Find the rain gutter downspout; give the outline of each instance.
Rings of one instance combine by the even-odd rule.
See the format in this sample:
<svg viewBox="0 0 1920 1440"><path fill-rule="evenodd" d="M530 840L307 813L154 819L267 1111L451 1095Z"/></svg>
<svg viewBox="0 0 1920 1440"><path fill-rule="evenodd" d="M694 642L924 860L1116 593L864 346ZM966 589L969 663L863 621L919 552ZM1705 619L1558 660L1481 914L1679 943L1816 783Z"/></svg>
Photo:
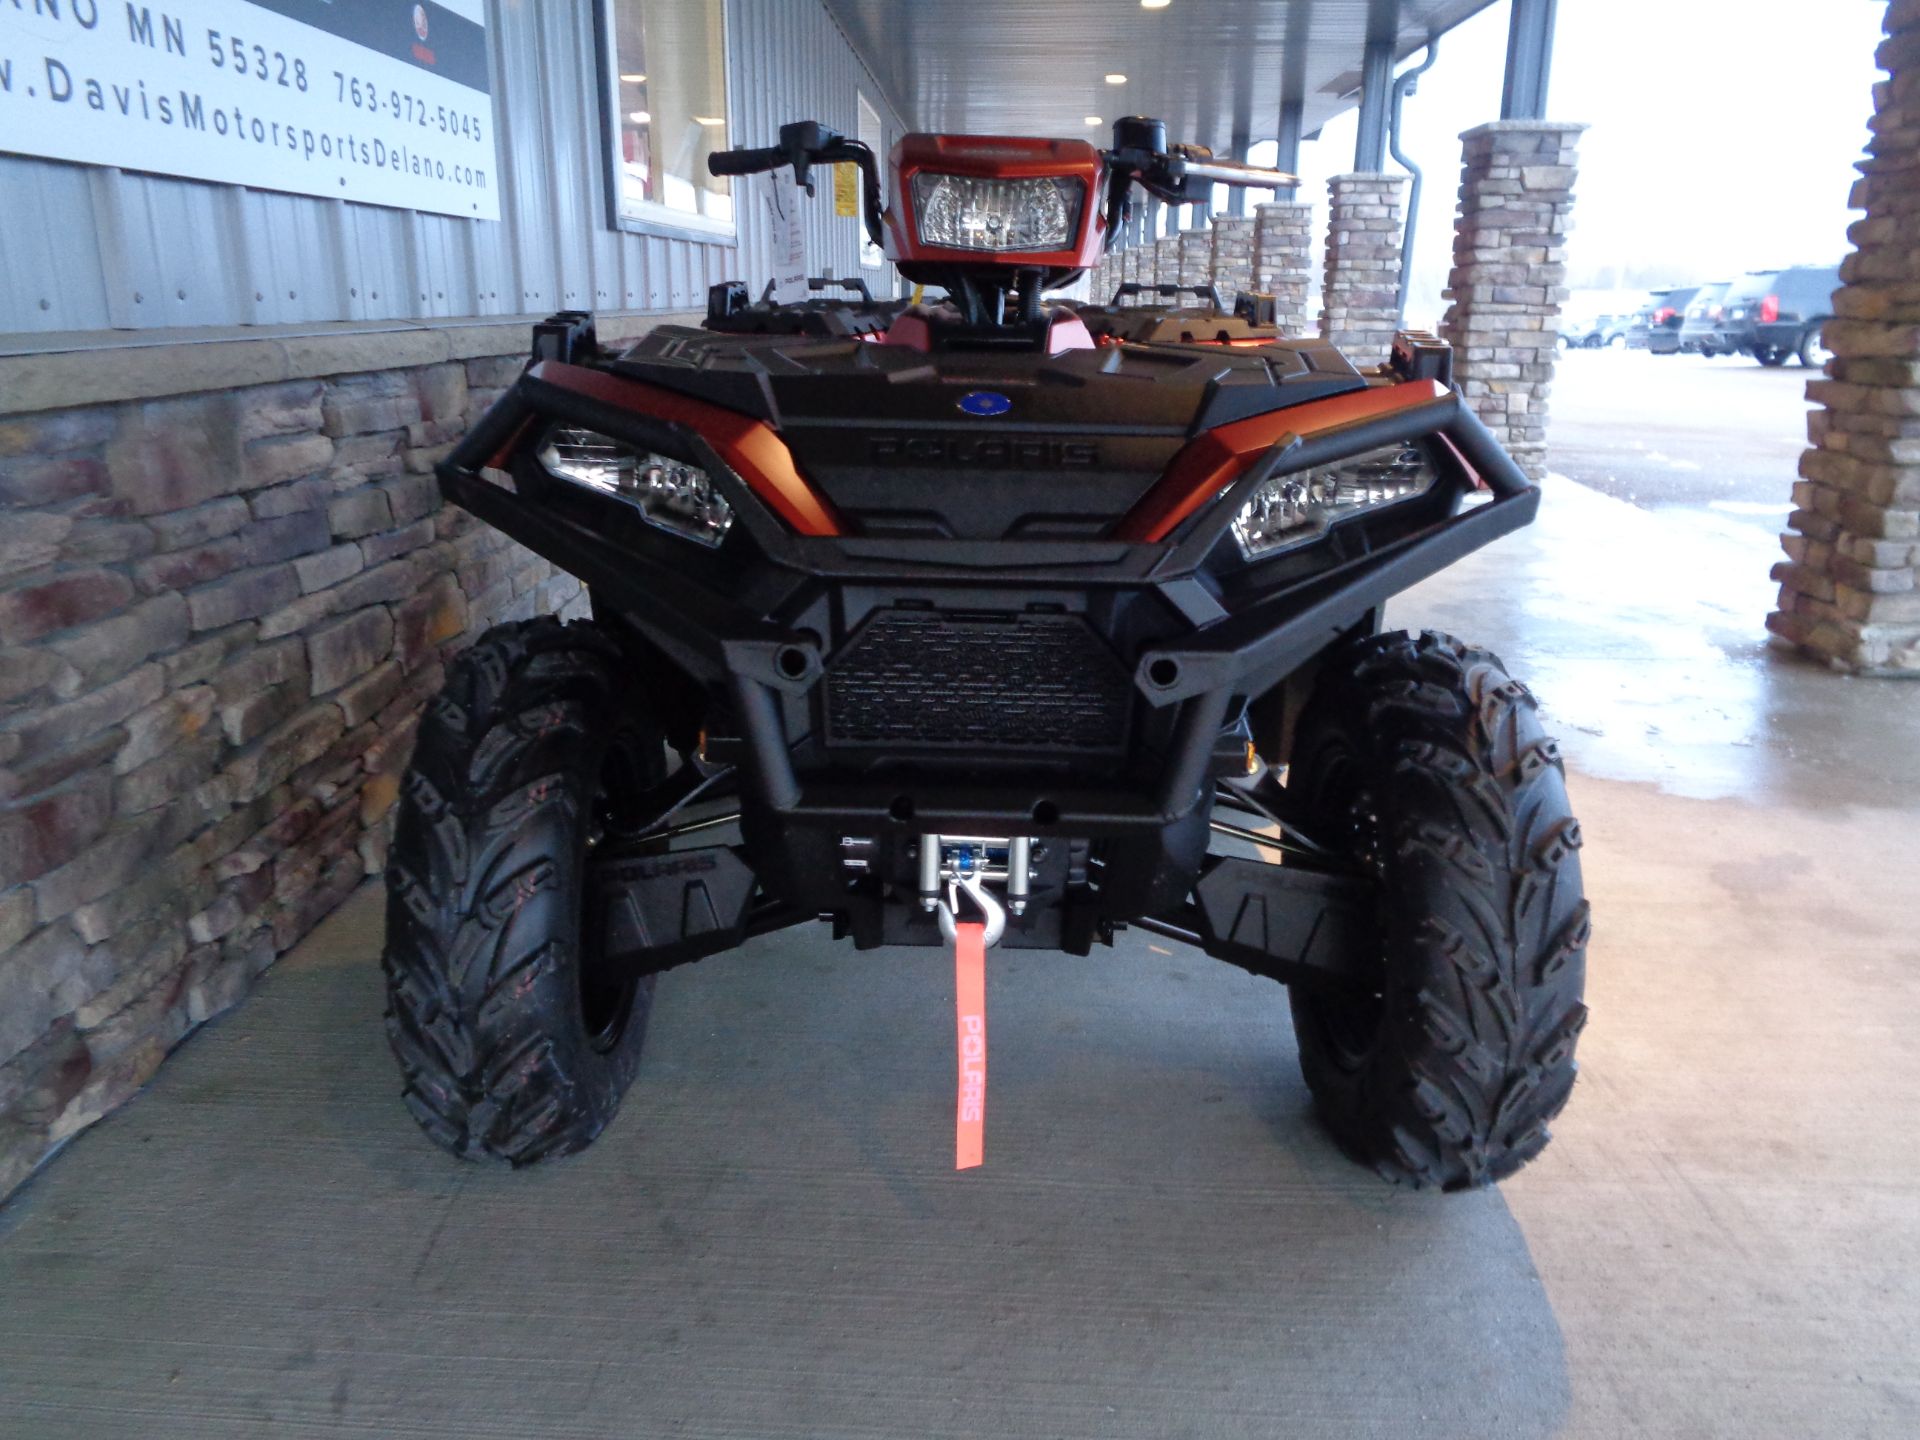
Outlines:
<svg viewBox="0 0 1920 1440"><path fill-rule="evenodd" d="M1400 139L1403 98L1415 91L1418 77L1433 66L1437 58L1437 35L1430 34L1426 43L1426 55L1421 64L1395 78L1392 90L1389 132L1389 151L1393 159L1405 169L1411 177L1397 291L1396 314L1399 322L1404 322L1414 242L1423 182L1422 170L1400 149Z"/></svg>

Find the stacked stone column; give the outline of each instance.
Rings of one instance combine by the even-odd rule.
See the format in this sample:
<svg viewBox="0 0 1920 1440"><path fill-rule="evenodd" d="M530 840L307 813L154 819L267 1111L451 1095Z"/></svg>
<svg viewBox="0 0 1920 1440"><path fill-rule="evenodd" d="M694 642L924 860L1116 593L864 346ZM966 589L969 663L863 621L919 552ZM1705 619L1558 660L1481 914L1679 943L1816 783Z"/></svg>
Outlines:
<svg viewBox="0 0 1920 1440"><path fill-rule="evenodd" d="M1920 0L1892 0L1878 61L1891 78L1876 87L1872 137L1851 204L1866 213L1848 232L1856 247L1843 263L1834 319L1824 327L1824 343L1833 352L1825 378L1809 383L1808 398L1824 407L1808 414L1811 447L1803 454L1783 546L1789 558L1773 568L1782 590L1767 628L1837 669L1875 675L1920 677L1920 350Z"/></svg>
<svg viewBox="0 0 1920 1440"><path fill-rule="evenodd" d="M1231 312L1240 293L1253 290L1253 253L1255 222L1253 217L1221 215L1214 218L1212 226L1211 268L1212 278L1223 307Z"/></svg>
<svg viewBox="0 0 1920 1440"><path fill-rule="evenodd" d="M1180 276L1180 236L1176 233L1163 236L1153 242L1154 262L1152 279L1156 283L1169 284L1178 283Z"/></svg>
<svg viewBox="0 0 1920 1440"><path fill-rule="evenodd" d="M1530 477L1544 475L1548 399L1554 372L1560 309L1566 297L1564 247L1570 224L1580 124L1528 120L1492 122L1465 132L1463 173L1442 336L1454 346L1456 379L1465 397Z"/></svg>
<svg viewBox="0 0 1920 1440"><path fill-rule="evenodd" d="M1092 304L1103 304L1111 295L1114 285L1114 278L1120 262L1119 251L1110 251L1089 274L1089 299Z"/></svg>
<svg viewBox="0 0 1920 1440"><path fill-rule="evenodd" d="M1299 335L1307 332L1309 296L1311 288L1310 250L1312 230L1312 206L1305 201L1282 201L1256 206L1251 289L1275 296L1279 331L1285 335Z"/></svg>
<svg viewBox="0 0 1920 1440"><path fill-rule="evenodd" d="M1212 235L1210 227L1203 225L1180 233L1179 239L1179 260L1178 283L1190 286L1210 284L1212 279ZM1192 296L1179 297L1179 303L1186 304L1192 303Z"/></svg>
<svg viewBox="0 0 1920 1440"><path fill-rule="evenodd" d="M1352 173L1330 178L1330 214L1320 332L1359 365L1376 365L1385 361L1398 323L1397 292L1403 225L1404 176Z"/></svg>

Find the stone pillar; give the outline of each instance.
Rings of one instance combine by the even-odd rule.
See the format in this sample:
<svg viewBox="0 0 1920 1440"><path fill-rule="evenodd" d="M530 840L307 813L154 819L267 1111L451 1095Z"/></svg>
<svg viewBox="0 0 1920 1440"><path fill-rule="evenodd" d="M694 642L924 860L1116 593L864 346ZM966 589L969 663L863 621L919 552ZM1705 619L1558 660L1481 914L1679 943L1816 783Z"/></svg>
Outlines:
<svg viewBox="0 0 1920 1440"><path fill-rule="evenodd" d="M1252 273L1252 289L1276 296L1278 328L1283 335L1303 335L1308 329L1308 297L1311 286L1310 253L1312 206L1305 201L1283 201L1262 204L1256 207Z"/></svg>
<svg viewBox="0 0 1920 1440"><path fill-rule="evenodd" d="M1352 172L1330 178L1330 214L1320 332L1360 366L1384 363L1397 325L1397 288L1403 226L1402 198L1406 176Z"/></svg>
<svg viewBox="0 0 1920 1440"><path fill-rule="evenodd" d="M1138 282L1142 278L1140 261L1146 249L1141 244L1135 243L1122 252L1122 263L1120 275L1121 282Z"/></svg>
<svg viewBox="0 0 1920 1440"><path fill-rule="evenodd" d="M1177 233L1161 237L1153 242L1154 259L1152 279L1155 283L1178 283L1180 271L1180 239Z"/></svg>
<svg viewBox="0 0 1920 1440"><path fill-rule="evenodd" d="M1179 239L1178 283L1191 286L1205 285L1211 282L1212 252L1212 230L1203 222L1201 226L1181 232ZM1193 296L1179 297L1179 304L1193 304Z"/></svg>
<svg viewBox="0 0 1920 1440"><path fill-rule="evenodd" d="M1252 290L1254 223L1253 218L1230 214L1214 217L1212 233L1211 274L1223 308L1231 312L1240 293ZM1231 194L1240 195L1237 187Z"/></svg>
<svg viewBox="0 0 1920 1440"><path fill-rule="evenodd" d="M1447 297L1450 301L1440 332L1455 348L1455 379L1471 405L1529 475L1538 480L1544 473L1547 403L1555 366L1558 319L1565 294L1564 243L1570 227L1577 144L1583 125L1535 120L1492 121L1463 133L1464 164Z"/></svg>
<svg viewBox="0 0 1920 1440"><path fill-rule="evenodd" d="M1920 354L1920 0L1892 0L1878 62L1891 78L1875 87L1873 137L1850 203L1866 213L1848 232L1856 250L1842 263L1835 319L1824 327L1823 341L1832 354L1824 378L1808 384L1807 397L1823 407L1808 413L1810 448L1802 456L1783 548L1789 558L1773 567L1782 589L1767 628L1838 670L1875 675L1920 677Z"/></svg>

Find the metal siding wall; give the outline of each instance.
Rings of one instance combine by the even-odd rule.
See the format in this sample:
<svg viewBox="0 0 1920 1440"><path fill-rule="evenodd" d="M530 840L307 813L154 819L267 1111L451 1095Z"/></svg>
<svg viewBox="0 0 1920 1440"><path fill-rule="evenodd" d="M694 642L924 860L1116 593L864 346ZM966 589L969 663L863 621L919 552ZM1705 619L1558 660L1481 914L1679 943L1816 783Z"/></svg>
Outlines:
<svg viewBox="0 0 1920 1440"><path fill-rule="evenodd" d="M698 307L712 282L744 278L757 295L771 265L750 182L737 183L738 246L614 232L605 223L605 135L597 83L594 0L491 0L489 11L502 221L481 222L0 154L0 334L483 316L570 308L653 309ZM907 127L819 0L728 0L732 144L770 144L782 122L809 117L856 134L856 88L880 111L890 140ZM824 175L806 217L809 266L815 273L860 274L858 224L832 214L830 183ZM876 291L896 285L890 268L867 274Z"/></svg>

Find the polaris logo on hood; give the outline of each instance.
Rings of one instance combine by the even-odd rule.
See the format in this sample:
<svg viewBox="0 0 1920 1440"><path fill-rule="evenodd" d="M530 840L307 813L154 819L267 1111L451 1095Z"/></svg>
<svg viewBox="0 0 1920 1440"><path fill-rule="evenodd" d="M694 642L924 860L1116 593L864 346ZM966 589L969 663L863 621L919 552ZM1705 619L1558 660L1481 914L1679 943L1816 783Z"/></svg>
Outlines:
<svg viewBox="0 0 1920 1440"><path fill-rule="evenodd" d="M869 460L876 464L946 465L982 468L1041 469L1087 468L1099 464L1099 447L1087 441L1008 435L968 436L916 435L878 435L869 440Z"/></svg>

